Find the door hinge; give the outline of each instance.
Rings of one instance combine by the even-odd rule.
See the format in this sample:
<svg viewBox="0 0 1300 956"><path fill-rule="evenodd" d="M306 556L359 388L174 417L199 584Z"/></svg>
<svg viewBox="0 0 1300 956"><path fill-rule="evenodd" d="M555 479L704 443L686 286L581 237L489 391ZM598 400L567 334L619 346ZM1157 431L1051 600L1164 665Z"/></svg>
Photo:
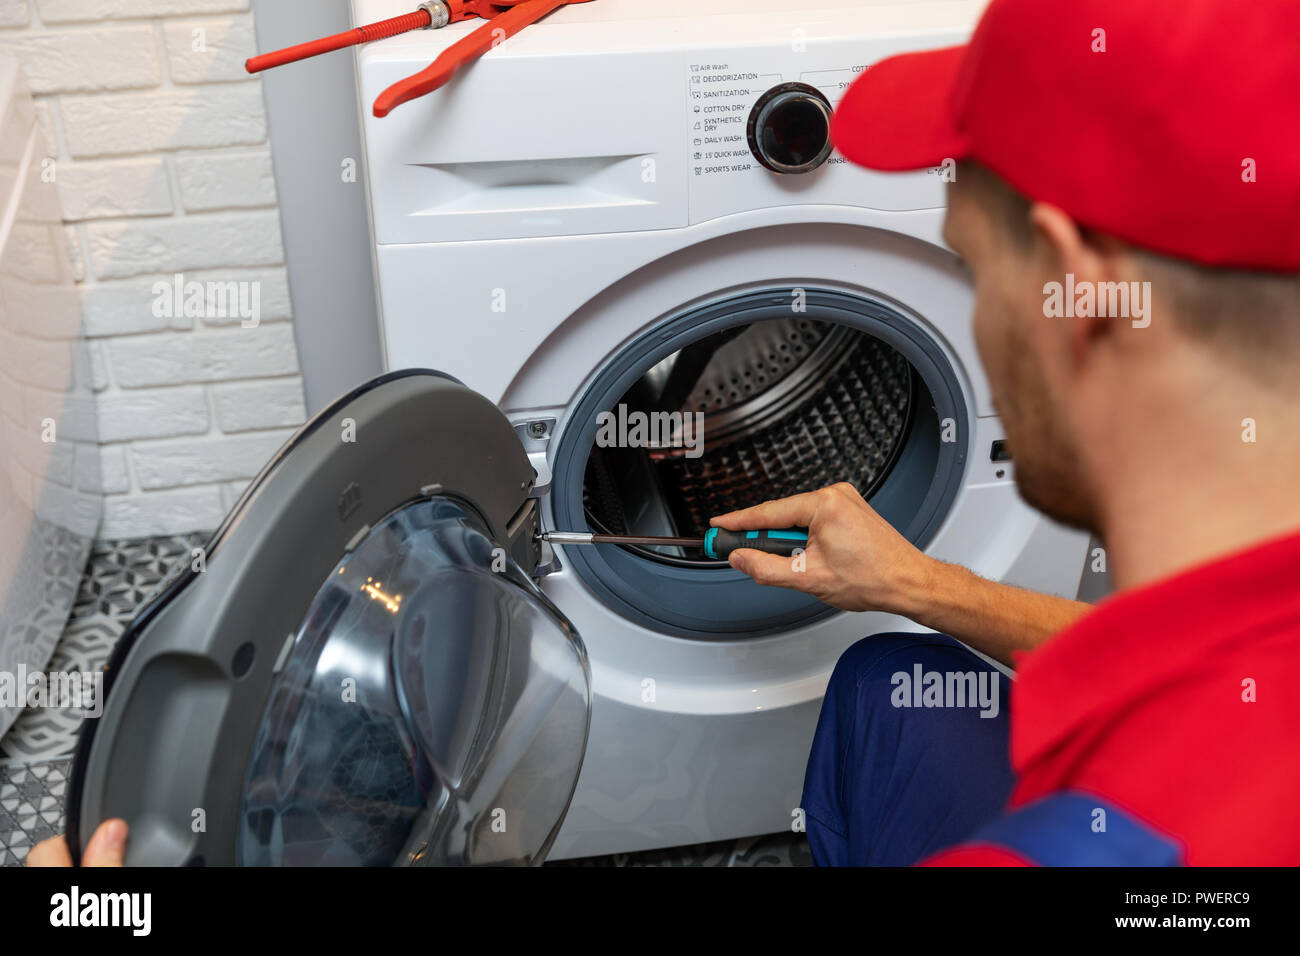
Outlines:
<svg viewBox="0 0 1300 956"><path fill-rule="evenodd" d="M522 443L536 476L530 497L541 498L549 493L552 480L552 473L547 457L549 443L554 434L557 420L553 418L526 419L514 422L514 428Z"/></svg>

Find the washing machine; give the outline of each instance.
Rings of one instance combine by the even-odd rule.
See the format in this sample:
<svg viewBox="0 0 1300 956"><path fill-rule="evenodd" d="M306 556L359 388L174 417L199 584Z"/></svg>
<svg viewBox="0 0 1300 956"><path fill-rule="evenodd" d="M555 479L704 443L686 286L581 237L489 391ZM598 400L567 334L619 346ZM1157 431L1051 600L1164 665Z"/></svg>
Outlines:
<svg viewBox="0 0 1300 956"><path fill-rule="evenodd" d="M1072 597L1078 586L1087 542L1022 504L971 334L971 290L965 271L940 238L945 196L943 170L881 175L849 164L829 148L825 120L854 78L888 54L964 42L985 4L978 2L599 0L562 9L494 50L438 92L379 119L363 111L385 354L388 367L432 366L449 372L501 407L535 463L542 523L547 529L696 535L713 514L841 480L852 481L902 533L932 554L997 579ZM552 857L631 850L778 831L795 824L806 756L824 687L840 652L868 633L916 627L885 615L835 613L805 595L760 587L699 554L568 547L555 553L541 586L583 634L592 667L592 727L583 774ZM599 414L622 407L704 412L704 454L695 459L594 446ZM367 46L358 57L362 105L477 25L472 22ZM400 13L405 0L354 0L357 23Z"/></svg>
<svg viewBox="0 0 1300 956"><path fill-rule="evenodd" d="M1024 505L972 337L970 280L942 239L944 169L884 175L851 166L830 148L827 122L846 87L889 54L962 42L979 16L981 2L596 0L563 8L494 49L436 93L364 122L367 176L387 375L333 404L294 437L243 497L212 544L203 571L188 570L131 626L112 667L104 716L79 746L68 813L80 840L109 812L137 818L140 862L529 862L678 845L797 829L803 770L825 687L840 653L867 634L918 628L890 614L838 612L799 592L762 587L696 548L550 547L536 537L543 530L694 536L719 512L846 480L917 547L988 577L1070 597L1077 592L1088 541ZM472 21L367 45L356 57L363 105L481 24ZM629 413L702 423L702 442L603 442L602 423ZM353 0L358 24L406 12L407 0ZM187 825L194 807L204 808L205 830Z"/></svg>

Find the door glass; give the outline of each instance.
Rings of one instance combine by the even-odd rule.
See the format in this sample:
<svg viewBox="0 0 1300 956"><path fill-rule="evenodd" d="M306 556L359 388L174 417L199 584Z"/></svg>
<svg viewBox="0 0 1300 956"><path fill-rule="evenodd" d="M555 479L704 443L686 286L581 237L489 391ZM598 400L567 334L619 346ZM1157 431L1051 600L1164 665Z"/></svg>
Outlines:
<svg viewBox="0 0 1300 956"><path fill-rule="evenodd" d="M453 500L434 498L407 505L384 520L335 568L316 596L273 685L256 737L244 787L237 851L240 865L407 865L531 863L541 860L563 818L581 766L589 719L589 678L585 652L576 633L496 544L479 519Z"/></svg>

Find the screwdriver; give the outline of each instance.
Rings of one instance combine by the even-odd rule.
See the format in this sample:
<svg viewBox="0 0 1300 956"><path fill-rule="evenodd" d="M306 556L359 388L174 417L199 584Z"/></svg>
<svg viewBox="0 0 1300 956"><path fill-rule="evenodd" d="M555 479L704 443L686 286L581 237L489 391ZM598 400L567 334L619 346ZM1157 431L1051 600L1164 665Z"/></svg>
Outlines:
<svg viewBox="0 0 1300 956"><path fill-rule="evenodd" d="M775 555L790 557L797 551L807 548L808 537L805 531L795 529L783 530L730 531L711 527L703 537L628 536L572 532L548 532L541 534L540 538L554 544L573 545L607 544L699 548L711 559L726 560L732 552L741 549L752 549Z"/></svg>

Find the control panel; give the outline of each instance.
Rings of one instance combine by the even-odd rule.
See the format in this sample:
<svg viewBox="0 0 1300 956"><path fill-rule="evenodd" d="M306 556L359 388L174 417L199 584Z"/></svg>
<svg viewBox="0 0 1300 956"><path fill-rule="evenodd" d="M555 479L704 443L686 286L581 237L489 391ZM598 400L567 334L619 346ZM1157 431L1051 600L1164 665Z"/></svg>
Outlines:
<svg viewBox="0 0 1300 956"><path fill-rule="evenodd" d="M942 207L945 198L940 177L932 171L885 175L854 166L834 151L830 133L833 111L851 84L870 68L871 60L835 62L845 50L789 51L762 48L721 50L716 59L694 58L686 65L689 205L692 223L751 209L787 204L850 203L876 209L906 210ZM855 51L871 56L870 43Z"/></svg>
<svg viewBox="0 0 1300 956"><path fill-rule="evenodd" d="M728 62L691 63L688 91L692 157L695 177L712 177L763 168L781 174L810 173L831 159L830 122L833 106L852 82L868 67L863 65L840 70L801 71L792 78L786 73L735 68Z"/></svg>

